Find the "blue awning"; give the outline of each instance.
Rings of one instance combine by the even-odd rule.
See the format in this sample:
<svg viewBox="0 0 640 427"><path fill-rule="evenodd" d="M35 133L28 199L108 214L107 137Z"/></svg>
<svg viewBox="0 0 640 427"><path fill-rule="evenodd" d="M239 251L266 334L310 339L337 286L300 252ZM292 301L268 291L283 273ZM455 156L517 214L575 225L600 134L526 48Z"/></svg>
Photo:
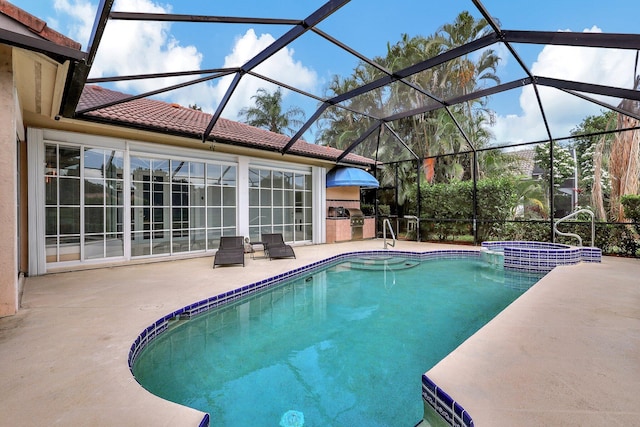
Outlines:
<svg viewBox="0 0 640 427"><path fill-rule="evenodd" d="M337 167L328 172L326 178L326 187L357 186L371 188L379 188L379 182L370 174L364 170L353 167Z"/></svg>

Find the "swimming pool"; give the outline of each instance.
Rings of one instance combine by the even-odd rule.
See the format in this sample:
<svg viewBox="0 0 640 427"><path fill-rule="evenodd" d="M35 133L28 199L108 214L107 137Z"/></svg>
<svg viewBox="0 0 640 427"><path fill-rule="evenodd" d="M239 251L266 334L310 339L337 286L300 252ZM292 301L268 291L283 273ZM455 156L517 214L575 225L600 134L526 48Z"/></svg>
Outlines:
<svg viewBox="0 0 640 427"><path fill-rule="evenodd" d="M517 277L481 262L477 253L420 256L415 254L389 257L378 254L359 254L358 260L346 255L330 260L322 271L311 268L301 271L295 279L241 299L228 295L225 304L189 320L183 320L177 315L164 319L165 325L141 335L130 359L135 377L148 390L164 398L210 413L213 425L303 425L347 425L390 426L413 425L422 418L421 375L515 299L542 275L529 274ZM213 300L184 308L197 311L202 305L213 305ZM434 259L420 262L425 256Z"/></svg>

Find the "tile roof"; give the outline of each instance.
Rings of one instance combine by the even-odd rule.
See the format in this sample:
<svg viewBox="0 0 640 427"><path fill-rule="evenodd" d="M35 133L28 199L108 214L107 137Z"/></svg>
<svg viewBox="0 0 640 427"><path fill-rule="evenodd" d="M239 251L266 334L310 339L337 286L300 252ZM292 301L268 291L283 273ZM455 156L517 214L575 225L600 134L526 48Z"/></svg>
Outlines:
<svg viewBox="0 0 640 427"><path fill-rule="evenodd" d="M139 128L200 139L211 119L212 115L187 107L148 98L140 98L80 114L77 118L93 120L119 125ZM290 137L220 117L210 135L218 142L271 151L279 151L289 142ZM85 85L77 108L79 112L100 105L129 98L129 95L94 85ZM299 139L287 153L313 158L334 161L342 154L342 150L309 143ZM342 161L349 163L363 165L373 165L374 160L350 153Z"/></svg>
<svg viewBox="0 0 640 427"><path fill-rule="evenodd" d="M29 29L29 31L46 40L62 46L80 50L81 48L81 44L48 27L46 22L34 16L20 8L4 0L0 0L0 13L9 17L23 25Z"/></svg>
<svg viewBox="0 0 640 427"><path fill-rule="evenodd" d="M513 156L516 169L519 174L528 177L532 177L541 175L543 171L537 165L535 161L535 149L525 149L509 153Z"/></svg>

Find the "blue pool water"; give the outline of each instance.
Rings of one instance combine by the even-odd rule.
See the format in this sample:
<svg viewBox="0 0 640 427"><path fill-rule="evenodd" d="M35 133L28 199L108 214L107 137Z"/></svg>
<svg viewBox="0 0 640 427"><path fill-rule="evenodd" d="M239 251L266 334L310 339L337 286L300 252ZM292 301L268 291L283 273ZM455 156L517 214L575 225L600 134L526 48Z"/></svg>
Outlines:
<svg viewBox="0 0 640 427"><path fill-rule="evenodd" d="M136 379L149 391L168 400L208 412L213 426L413 426L423 417L420 376L486 323L540 278L541 274L518 275L492 267L474 257L463 259L439 259L420 262L398 258L349 260L214 310L189 320L179 321L149 344L136 359L133 369Z"/></svg>

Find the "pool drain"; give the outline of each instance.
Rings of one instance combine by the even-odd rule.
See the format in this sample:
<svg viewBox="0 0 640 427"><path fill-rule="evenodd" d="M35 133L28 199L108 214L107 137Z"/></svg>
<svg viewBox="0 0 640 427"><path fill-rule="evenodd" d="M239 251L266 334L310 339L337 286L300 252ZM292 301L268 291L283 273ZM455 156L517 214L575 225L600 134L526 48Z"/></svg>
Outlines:
<svg viewBox="0 0 640 427"><path fill-rule="evenodd" d="M302 427L304 424L304 416L302 412L297 411L293 410L290 410L283 414L280 423L280 427Z"/></svg>

